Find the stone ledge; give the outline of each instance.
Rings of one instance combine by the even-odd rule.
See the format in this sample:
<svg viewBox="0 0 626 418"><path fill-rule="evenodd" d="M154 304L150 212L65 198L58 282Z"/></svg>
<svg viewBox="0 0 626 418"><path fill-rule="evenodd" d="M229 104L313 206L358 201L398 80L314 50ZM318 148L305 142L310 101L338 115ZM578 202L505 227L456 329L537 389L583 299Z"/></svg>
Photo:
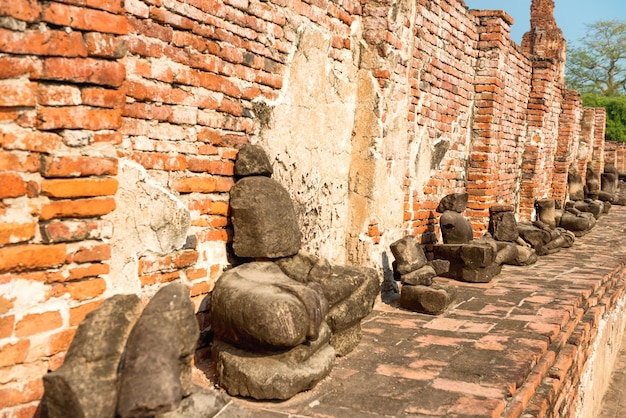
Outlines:
<svg viewBox="0 0 626 418"><path fill-rule="evenodd" d="M371 315L363 322L363 341L351 354L338 360L331 374L312 390L280 403L251 402L236 398L230 406L240 414L242 406L255 416L279 417L294 414L305 416L452 416L460 417L589 416L599 408L624 330L623 314L625 301L626 249L623 231L626 224L626 208L613 207L611 213L601 218L592 232L576 241L573 247L552 255L541 257L535 265L524 267L505 266L501 274L488 284L464 283L439 279L458 286L457 301L443 316L435 317L405 311L393 305L378 303Z"/></svg>

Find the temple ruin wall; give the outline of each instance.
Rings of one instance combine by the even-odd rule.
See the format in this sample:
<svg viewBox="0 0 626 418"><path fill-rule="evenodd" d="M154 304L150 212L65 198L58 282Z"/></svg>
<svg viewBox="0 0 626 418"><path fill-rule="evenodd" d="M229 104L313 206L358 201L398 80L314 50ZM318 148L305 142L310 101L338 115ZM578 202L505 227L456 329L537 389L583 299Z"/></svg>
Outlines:
<svg viewBox="0 0 626 418"><path fill-rule="evenodd" d="M246 142L262 144L272 159L276 178L288 189L295 202L306 249L337 263L358 263L389 269L388 245L406 234L416 235L424 245L438 241L436 205L445 194L468 191L470 198L467 213L478 236L486 230L489 206L498 203L513 205L521 221L532 218L535 198L565 199L567 171L572 164L584 174L588 165L601 172L605 159L626 172L623 146L604 144L604 111L583 108L579 96L563 86L559 33L552 20L536 20L522 47L510 40L511 17L500 11L469 11L462 0L373 1L369 0L131 0L121 1L63 0L58 1L14 0L0 3L0 412L31 417L43 392L41 375L60 366L78 323L105 298L118 293L136 293L147 299L164 283L180 280L188 286L197 311L203 313L204 301L223 269L232 263L228 201L237 149Z"/></svg>

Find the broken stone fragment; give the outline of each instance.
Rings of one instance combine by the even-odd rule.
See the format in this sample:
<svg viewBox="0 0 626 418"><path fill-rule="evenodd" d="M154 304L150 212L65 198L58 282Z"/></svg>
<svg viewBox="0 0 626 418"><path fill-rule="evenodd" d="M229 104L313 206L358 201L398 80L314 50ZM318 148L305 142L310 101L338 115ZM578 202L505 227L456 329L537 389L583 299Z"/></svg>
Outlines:
<svg viewBox="0 0 626 418"><path fill-rule="evenodd" d="M515 242L519 236L516 219L511 206L496 206L490 208L490 213L489 232L495 240L502 241Z"/></svg>
<svg viewBox="0 0 626 418"><path fill-rule="evenodd" d="M216 366L218 383L231 395L249 397L257 399L288 399L300 392L311 388L331 371L336 356L335 351L329 343L330 339L330 329L324 324L320 330L319 338L306 344L301 344L289 350L268 355L264 352L253 352L240 349L219 340L214 341L212 349L213 356Z"/></svg>
<svg viewBox="0 0 626 418"><path fill-rule="evenodd" d="M300 250L301 242L301 237L292 201L284 187L277 182L267 177L254 176L244 178L238 181L232 189L230 195L231 218L234 230L233 239L233 250L238 257L263 258L277 258L295 255Z"/></svg>
<svg viewBox="0 0 626 418"><path fill-rule="evenodd" d="M179 283L172 283L160 289L147 304L128 337L120 378L120 389L117 407L117 412L120 417L144 417L172 411L178 408L183 398L191 394L194 388L191 378L192 362L199 335L199 329L187 288Z"/></svg>
<svg viewBox="0 0 626 418"><path fill-rule="evenodd" d="M241 265L225 272L217 281L211 297L210 320L216 338L238 347L253 350L278 350L294 347L308 340L316 339L323 320L328 310L328 304L318 285L313 286L297 282L284 274L278 266L271 262L253 262Z"/></svg>
<svg viewBox="0 0 626 418"><path fill-rule="evenodd" d="M450 261L450 270L442 276L452 278L458 280L470 282L488 282L501 271L501 265L495 263L496 250L488 243L484 242L477 242L470 244L437 244L433 246L433 254L435 259L442 259Z"/></svg>
<svg viewBox="0 0 626 418"><path fill-rule="evenodd" d="M568 191L569 199L573 201L584 200L584 186L582 181L582 177L573 163L570 167L568 174Z"/></svg>
<svg viewBox="0 0 626 418"><path fill-rule="evenodd" d="M235 162L234 171L235 176L239 177L256 176L272 177L273 169L266 153L261 146L249 144L243 145L239 151Z"/></svg>
<svg viewBox="0 0 626 418"><path fill-rule="evenodd" d="M155 415L154 418L210 418L216 416L230 401L229 395L213 390L209 390L196 387L193 393L183 399L177 409L173 411Z"/></svg>
<svg viewBox="0 0 626 418"><path fill-rule="evenodd" d="M537 211L538 220L549 227L551 229L555 229L556 225L555 201L552 199L540 199L535 202L535 206Z"/></svg>
<svg viewBox="0 0 626 418"><path fill-rule="evenodd" d="M49 418L81 417L90 418L115 417L118 388L118 370L128 335L141 313L142 305L138 295L115 295L103 302L97 310L90 312L79 326L61 367L43 376L44 390L44 400Z"/></svg>
<svg viewBox="0 0 626 418"><path fill-rule="evenodd" d="M404 284L413 285L417 285L430 286L433 282L433 278L437 275L433 267L429 265L425 265L419 269L406 274L401 275L401 282Z"/></svg>
<svg viewBox="0 0 626 418"><path fill-rule="evenodd" d="M320 283L324 289L324 293L333 300L326 319L333 334L333 344L338 355L344 355L351 351L357 345L359 340L349 339L354 342L349 345L347 341L340 341L341 335L348 335L340 332L361 323L359 322L372 311L375 300L380 290L380 283L378 274L375 269L361 266L332 266L332 273L325 282ZM336 300L331 294L335 288L348 296L340 300Z"/></svg>
<svg viewBox="0 0 626 418"><path fill-rule="evenodd" d="M438 315L444 312L454 300L456 295L456 287L436 283L430 286L412 285L403 285L401 290L400 301L400 305L404 308L412 311L434 315Z"/></svg>
<svg viewBox="0 0 626 418"><path fill-rule="evenodd" d="M406 274L419 269L426 265L427 261L425 254L416 237L412 236L408 236L396 241L390 245L390 249L395 259L395 270L401 275Z"/></svg>
<svg viewBox="0 0 626 418"><path fill-rule="evenodd" d="M443 213L446 211L452 211L456 212L460 214L466 209L468 201L469 193L453 193L455 194L450 194L441 199L438 206L436 210L439 213Z"/></svg>

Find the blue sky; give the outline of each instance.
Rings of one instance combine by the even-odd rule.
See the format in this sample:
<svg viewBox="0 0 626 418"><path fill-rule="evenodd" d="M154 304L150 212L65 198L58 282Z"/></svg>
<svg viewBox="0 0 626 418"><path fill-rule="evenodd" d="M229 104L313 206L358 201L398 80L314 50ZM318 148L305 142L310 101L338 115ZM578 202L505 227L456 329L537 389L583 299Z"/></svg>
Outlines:
<svg viewBox="0 0 626 418"><path fill-rule="evenodd" d="M562 30L569 46L574 46L585 33L587 24L591 24L601 20L626 20L626 0L555 0L555 17L558 25ZM515 22L511 30L512 39L521 44L522 35L530 29L530 10L531 0L464 0L469 9L491 9L504 10L514 18Z"/></svg>

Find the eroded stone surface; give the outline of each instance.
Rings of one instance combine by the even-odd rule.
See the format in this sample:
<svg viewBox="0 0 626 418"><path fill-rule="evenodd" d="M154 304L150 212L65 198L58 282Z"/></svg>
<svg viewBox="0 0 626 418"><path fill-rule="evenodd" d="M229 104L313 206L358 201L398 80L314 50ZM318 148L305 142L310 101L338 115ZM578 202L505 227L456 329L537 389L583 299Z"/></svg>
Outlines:
<svg viewBox="0 0 626 418"><path fill-rule="evenodd" d="M116 295L104 301L99 308L88 314L80 325L66 355L63 365L53 372L44 375L44 397L48 418L82 417L89 418L115 417L118 388L118 370L128 335L139 316L142 308L141 300L135 295Z"/></svg>
<svg viewBox="0 0 626 418"><path fill-rule="evenodd" d="M328 309L327 301L319 288L300 283L287 277L277 265L271 262L254 262L241 265L225 272L217 281L211 297L210 319L216 338L240 348L255 350L262 349L271 350L290 348L317 338L320 327Z"/></svg>
<svg viewBox="0 0 626 418"><path fill-rule="evenodd" d="M273 170L268 157L264 149L260 145L246 144L241 147L238 153L235 163L234 172L235 176L241 177L252 176L262 176L271 177Z"/></svg>
<svg viewBox="0 0 626 418"><path fill-rule="evenodd" d="M275 181L266 177L258 176L244 178L238 181L233 188L230 195L231 217L234 231L233 240L233 250L238 257L265 258L276 258L294 255L300 250L301 238L292 202L285 188Z"/></svg>
<svg viewBox="0 0 626 418"><path fill-rule="evenodd" d="M160 289L146 306L128 338L120 380L120 393L117 406L117 412L120 417L143 417L172 411L179 407L182 398L192 394L194 387L191 380L191 366L199 334L198 325L187 288L179 283L172 283Z"/></svg>
<svg viewBox="0 0 626 418"><path fill-rule="evenodd" d="M297 393L311 388L331 371L336 355L334 349L329 343L331 334L329 328L324 324L320 330L319 338L306 344L301 344L286 351L268 355L264 352L251 352L237 348L220 340L214 341L212 349L214 360L216 364L219 385L225 388L230 395L237 396L251 397L257 399L289 399Z"/></svg>
<svg viewBox="0 0 626 418"><path fill-rule="evenodd" d="M434 284L430 286L414 285L406 285L402 286L400 298L400 304L403 308L422 313L437 315L443 313L454 300L456 295L456 288L443 284Z"/></svg>

